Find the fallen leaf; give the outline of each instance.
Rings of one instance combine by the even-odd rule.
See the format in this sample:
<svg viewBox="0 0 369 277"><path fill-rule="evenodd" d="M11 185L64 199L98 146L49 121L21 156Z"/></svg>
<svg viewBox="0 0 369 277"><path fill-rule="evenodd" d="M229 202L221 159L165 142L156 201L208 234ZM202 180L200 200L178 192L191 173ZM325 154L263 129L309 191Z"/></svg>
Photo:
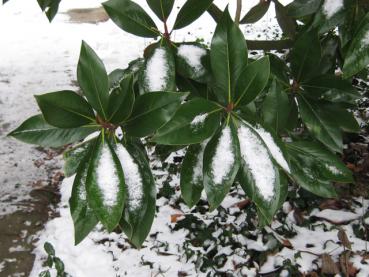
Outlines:
<svg viewBox="0 0 369 277"><path fill-rule="evenodd" d="M325 253L321 255L322 263L322 273L329 274L338 274L339 272L339 270L336 264L333 260L329 254Z"/></svg>

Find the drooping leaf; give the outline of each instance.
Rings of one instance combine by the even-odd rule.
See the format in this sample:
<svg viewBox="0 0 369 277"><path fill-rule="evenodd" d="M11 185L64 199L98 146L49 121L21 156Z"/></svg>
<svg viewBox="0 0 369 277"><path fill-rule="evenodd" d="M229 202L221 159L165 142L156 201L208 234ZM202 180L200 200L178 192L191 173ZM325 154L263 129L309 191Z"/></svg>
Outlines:
<svg viewBox="0 0 369 277"><path fill-rule="evenodd" d="M38 3L42 11L45 12L46 15L50 23L53 20L58 11L59 5L61 1L62 0L37 0ZM6 2L8 2L4 0L4 4Z"/></svg>
<svg viewBox="0 0 369 277"><path fill-rule="evenodd" d="M91 139L93 140L89 140L77 145L63 153L64 165L63 170L65 177L69 177L75 174L80 164L84 159L89 152L91 148L94 144L95 143L95 139Z"/></svg>
<svg viewBox="0 0 369 277"><path fill-rule="evenodd" d="M124 217L126 224L129 224L128 228L123 228L130 241L139 249L150 231L155 214L156 192L154 179L151 172L150 167L144 153L136 146L132 143L128 143L124 146L119 142L115 147L115 151L122 167L124 175L127 192L127 198L125 206Z"/></svg>
<svg viewBox="0 0 369 277"><path fill-rule="evenodd" d="M101 60L94 51L87 43L83 41L82 43L79 61L78 63L77 74L78 81L81 88L89 103L97 112L102 118L107 119L107 110L109 98L109 81L107 73L104 65Z"/></svg>
<svg viewBox="0 0 369 277"><path fill-rule="evenodd" d="M241 106L246 105L256 98L260 92L264 89L267 84L269 78L270 70L269 58L266 56L262 58L251 63L246 66L239 77L237 81L235 95L235 105Z"/></svg>
<svg viewBox="0 0 369 277"><path fill-rule="evenodd" d="M250 9L246 15L244 16L240 22L240 24L249 24L254 23L258 21L265 15L269 8L270 4L271 1L267 0L265 1L261 1Z"/></svg>
<svg viewBox="0 0 369 277"><path fill-rule="evenodd" d="M290 16L288 14L288 9L284 6L278 1L275 1L274 4L275 4L275 8L276 16L278 23L282 30L284 34L291 38L294 38L296 33L297 24L295 20Z"/></svg>
<svg viewBox="0 0 369 277"><path fill-rule="evenodd" d="M194 98L193 100L181 105L174 115L172 119L156 132L153 141L160 144L175 145L183 145L199 143L213 135L219 127L220 121L220 111L223 109L214 103L201 98Z"/></svg>
<svg viewBox="0 0 369 277"><path fill-rule="evenodd" d="M238 137L240 145L241 161L240 172L239 170L238 178L243 189L247 195L249 197L253 200L264 219L269 223L272 219L276 210L271 208L274 206L278 206L279 202L281 186L280 175L278 168L274 163L271 155L263 140L253 128L242 121L239 121L238 133Z"/></svg>
<svg viewBox="0 0 369 277"><path fill-rule="evenodd" d="M286 125L288 121L289 116L290 112L290 104L288 96L283 90L280 84L274 79L273 80L269 88L268 93L265 98L263 102L262 109L262 117L264 122L271 127L277 132L282 131Z"/></svg>
<svg viewBox="0 0 369 277"><path fill-rule="evenodd" d="M146 60L144 69L142 75L141 84L144 92L171 91L176 91L175 76L175 61L173 53L171 48L165 45L157 44L153 45L150 53Z"/></svg>
<svg viewBox="0 0 369 277"><path fill-rule="evenodd" d="M316 69L320 62L321 56L321 48L319 39L317 34L314 30L309 32L306 32L299 36L296 41L290 55L291 61L291 69L296 81L300 82L301 81L306 80L320 73ZM306 46L309 45L309 47Z"/></svg>
<svg viewBox="0 0 369 277"><path fill-rule="evenodd" d="M204 152L206 145L208 141L204 141L203 143L190 145L186 152L186 154L182 163L180 177L180 181L181 193L182 197L187 205L191 208L200 200L203 189L203 162Z"/></svg>
<svg viewBox="0 0 369 277"><path fill-rule="evenodd" d="M215 83L215 94L221 104L225 105L231 102L235 92L236 82L239 78L243 70L247 63L247 48L244 36L241 31L232 20L227 9L226 9L223 14L221 21L217 25L211 44L211 50L210 54L212 71Z"/></svg>
<svg viewBox="0 0 369 277"><path fill-rule="evenodd" d="M189 25L193 22L198 18L207 10L214 0L200 0L202 1L194 0L187 0L180 10L175 21L173 29L180 29Z"/></svg>
<svg viewBox="0 0 369 277"><path fill-rule="evenodd" d="M39 145L45 147L59 147L71 143L78 141L84 138L98 129L94 128L88 127L83 127L67 129L62 129L49 125L44 119L42 115L38 115L31 117L25 121L16 129L8 135L14 137L17 139L27 143Z"/></svg>
<svg viewBox="0 0 369 277"><path fill-rule="evenodd" d="M343 74L344 78L348 78L356 74L366 67L369 63L369 38L368 40L369 34L369 14L368 12L361 22L360 26L353 39L346 54L343 69Z"/></svg>
<svg viewBox="0 0 369 277"><path fill-rule="evenodd" d="M146 0L147 3L151 9L158 17L161 21L166 22L166 21L170 14L172 10L174 4L174 0Z"/></svg>
<svg viewBox="0 0 369 277"><path fill-rule="evenodd" d="M292 2L287 6L288 14L289 16L296 17L303 17L315 13L319 8L322 0L296 0Z"/></svg>
<svg viewBox="0 0 369 277"><path fill-rule="evenodd" d="M230 124L220 128L207 144L204 151L203 168L204 187L209 204L209 208L211 211L217 208L221 203L229 191L234 181L240 165L240 148L235 127L231 121Z"/></svg>
<svg viewBox="0 0 369 277"><path fill-rule="evenodd" d="M44 119L50 124L57 127L62 128L73 128L88 124L95 121L95 115L92 108L84 98L72 91L60 91L58 92L54 92L41 95L35 96L39 107L42 112Z"/></svg>
<svg viewBox="0 0 369 277"><path fill-rule="evenodd" d="M301 95L298 98L299 108L302 120L313 136L324 144L332 150L336 152L342 152L342 134L336 122L331 119L324 110L320 109L318 104L312 101Z"/></svg>
<svg viewBox="0 0 369 277"><path fill-rule="evenodd" d="M154 22L151 18L139 5L132 1L128 0L110 0L102 4L105 10L116 25L125 31L138 36L145 37L154 38L159 35L156 24Z"/></svg>
<svg viewBox="0 0 369 277"><path fill-rule="evenodd" d="M91 231L95 227L98 222L98 220L93 211L88 205L86 187L86 182L89 164L91 147L78 167L77 174L74 180L71 196L69 200L70 210L74 224L75 245L79 244Z"/></svg>
<svg viewBox="0 0 369 277"><path fill-rule="evenodd" d="M130 136L139 137L143 137L151 134L169 121L181 103L189 94L185 92L153 92L155 93L150 93L139 96L135 102L131 117L124 123L124 128Z"/></svg>
<svg viewBox="0 0 369 277"><path fill-rule="evenodd" d="M216 23L219 23L222 16L222 12L219 8L218 6L217 6L213 3L212 3L207 10L207 11L212 18L213 18Z"/></svg>
<svg viewBox="0 0 369 277"><path fill-rule="evenodd" d="M124 205L126 198L126 190L123 170L118 158L112 147L111 142L107 139L103 140L103 137L100 135L96 142L91 155L91 158L87 176L86 185L88 204L93 210L99 220L110 233L118 224L122 215Z"/></svg>

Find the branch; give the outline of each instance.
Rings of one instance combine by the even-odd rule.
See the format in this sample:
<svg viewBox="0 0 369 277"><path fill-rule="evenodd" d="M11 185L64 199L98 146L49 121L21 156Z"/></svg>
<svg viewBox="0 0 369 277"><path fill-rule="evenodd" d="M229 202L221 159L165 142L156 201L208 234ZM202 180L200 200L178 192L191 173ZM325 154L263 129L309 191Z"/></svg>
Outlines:
<svg viewBox="0 0 369 277"><path fill-rule="evenodd" d="M242 0L237 0L237 5L235 17L235 22L237 26L239 25L241 13L242 7Z"/></svg>

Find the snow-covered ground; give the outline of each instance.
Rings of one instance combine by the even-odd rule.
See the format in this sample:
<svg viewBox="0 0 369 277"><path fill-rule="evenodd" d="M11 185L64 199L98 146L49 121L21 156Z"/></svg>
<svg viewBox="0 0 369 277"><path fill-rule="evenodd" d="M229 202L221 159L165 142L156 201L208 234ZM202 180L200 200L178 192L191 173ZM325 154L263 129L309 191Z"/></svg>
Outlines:
<svg viewBox="0 0 369 277"><path fill-rule="evenodd" d="M280 252L268 257L264 265L253 264L249 251L261 253L272 246L263 239L261 231L252 231L252 236L237 234L232 238L243 246L234 248L222 246L223 234L229 226L241 229L246 219L246 215L233 205L241 200L242 192L228 196L222 205L226 213L221 215L216 211L210 214L202 214L191 211L181 202L178 207L179 191L174 189L172 196L168 198L161 196L157 201L158 212L150 235L141 250L134 250L121 234L108 234L99 227L95 230L79 246L74 246L73 235L73 223L69 212L68 201L73 181L73 177L64 180L61 186L62 199L59 208L60 216L48 222L40 235L40 239L35 248L36 259L31 276L38 276L42 269L45 256L43 244L46 240L54 245L57 256L64 260L66 272L76 277L123 276L206 276L205 272L199 272L200 263L196 258L216 250L214 258L226 256L226 261L221 270L230 272L236 276L256 276L256 271L267 272L272 271L286 258L301 266L300 271L306 272L316 267L317 255L328 252L336 259L343 249L338 242L337 227L323 220L328 217L333 221L338 217L349 217L350 224L343 226L353 244L353 251L363 251L367 249L366 242L354 237L352 226L361 219L363 209L368 207L369 201L363 201L364 207L342 213L313 211L312 216L324 218L315 224L325 227L316 227L314 231L297 226L294 221L293 213L287 204L284 206L287 217L285 222L274 221L271 229L266 230L278 240L283 240L273 230L285 225L296 233L289 241L293 248L283 247ZM45 16L41 14L36 0L12 0L0 8L0 36L2 40L0 46L0 124L6 123L7 132L19 125L25 118L37 112L37 107L32 95L64 89L77 89L74 83L81 41L84 40L91 45L103 60L109 71L127 66L129 61L141 56L143 49L152 42L148 39L138 38L122 31L110 21L97 24L71 24L65 12L69 9L99 6L100 0L63 0L58 14L53 23L49 24ZM18 208L16 204L30 192L32 186L27 186L24 181L44 176L45 172L41 170L36 170L30 166L37 155L35 148L4 137L5 133L0 133L2 137L0 143L0 185L5 184L0 191L0 205L3 199L14 198L12 209L0 208L0 212L9 213ZM190 228L175 229L177 223L170 220L179 214L184 214L178 218L178 223L192 216L199 219L205 225L200 228L207 230L212 223L218 222L216 230L209 234L214 240L208 241L207 250L191 245L185 248L197 253L187 259L184 250L184 245L189 245L191 238ZM206 14L190 27L174 33L173 39L177 41L190 41L200 37L209 43L215 26L209 15ZM242 26L247 38L255 39L274 38L275 26L274 14L271 10L257 26ZM178 175L167 176L168 168L152 157L152 164L159 191L166 183L173 189L179 186ZM369 266L361 263L361 258L357 255L351 260L357 268L362 268L358 276L369 276ZM244 13L259 0L247 1ZM218 0L215 3L224 8L228 1ZM230 10L233 15L236 1L230 1ZM185 1L177 0L175 5L176 9ZM14 183L24 184L18 189L14 189ZM173 164L173 155L167 159L169 164ZM218 223L220 216L225 217L225 222ZM146 1L135 0L139 3L146 7ZM263 32L267 24L271 26L268 32ZM306 247L308 241L314 247ZM300 251L314 252L315 255ZM294 256L301 253L301 258ZM18 164L15 171L14 163ZM0 274L2 269L0 262Z"/></svg>

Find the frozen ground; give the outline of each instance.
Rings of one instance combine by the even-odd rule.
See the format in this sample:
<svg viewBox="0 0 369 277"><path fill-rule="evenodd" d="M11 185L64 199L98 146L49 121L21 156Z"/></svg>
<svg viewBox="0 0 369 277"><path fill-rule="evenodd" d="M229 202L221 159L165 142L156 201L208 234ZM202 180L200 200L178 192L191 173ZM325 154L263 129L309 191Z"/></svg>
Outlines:
<svg viewBox="0 0 369 277"><path fill-rule="evenodd" d="M36 260L31 275L36 277L41 270L45 255L42 245L45 240L55 245L56 253L65 263L66 271L75 277L126 276L203 276L207 270L201 273L199 260L211 252L211 258L226 262L216 269L223 272L228 271L237 276L255 276L255 272L259 269L263 272L273 271L275 266L280 266L280 261L290 257L293 263L300 264L302 272L312 269L316 266L317 255L328 251L336 260L343 249L337 238L338 229L324 219L313 224L323 226L314 230L302 229L296 225L293 209L286 204L285 211L288 215L285 222L276 221L273 225L274 230L286 225L297 233L289 240L292 247L283 247L268 258L263 266L251 263L255 253L262 253L271 247L270 243L284 240L274 233L274 240L265 240L266 234L275 231L253 231L246 234L239 234L230 237L244 247L232 247L227 241L225 234L229 227L241 229L246 218L245 213L237 206L232 205L241 201L236 192L224 202L224 213L215 212L207 215L196 211L190 211L179 201L178 180L177 175L167 176L168 165L162 165L157 159L151 159L160 192L157 203L158 213L151 232L151 236L140 251L131 248L123 236L116 234L107 234L98 228L82 243L76 248L73 244L73 226L69 212L68 203L73 177L64 180L61 186L61 200L58 210L60 216L49 221L40 235L40 239L35 248ZM52 24L48 23L46 18L40 11L35 0L12 0L0 9L0 36L2 40L0 47L0 156L0 214L7 214L24 209L22 202L27 200L35 182L46 179L48 166L33 167L34 161L44 156L35 147L26 145L5 137L6 133L18 126L26 117L37 112L33 95L70 88L75 89L76 68L81 40L87 41L96 51L106 64L108 71L118 68L124 68L129 61L138 57L151 40L135 37L122 31L110 21L97 24L71 24L66 11L73 8L99 7L100 0L63 0L58 14ZM207 13L194 25L174 34L175 41L192 40L202 36L208 43L215 25ZM359 199L358 203L362 202L365 206L354 205L354 210L337 216L349 216L348 223L344 228L354 243L354 251L360 252L367 249L366 242L353 236L352 226L361 220L363 214L362 210L368 207L368 202ZM272 11L255 27L250 35L251 26L243 27L247 38L270 38L274 36L275 27L271 27L267 32L263 32L267 23L274 25ZM194 245L191 230L200 222L205 234L211 237L207 242L207 250ZM361 264L360 256L356 255L352 260L356 267L362 268L360 277L369 276L369 266ZM52 167L59 167L61 162L57 158L47 162ZM314 210L311 215L338 217L333 213L320 214ZM184 228L175 228L190 219L194 221ZM0 276L4 267L9 261L0 261ZM310 241L314 238L314 247L306 247L306 241ZM173 196L166 195L164 188L171 189ZM224 7L227 1L217 0L216 3ZM171 222L178 214L184 214L175 222ZM191 257L187 256L187 249L195 253ZM9 251L22 250L15 245ZM173 164L173 155L168 160L169 164ZM184 2L176 0L176 7ZM245 10L257 2L253 0ZM144 0L136 0L141 4L146 5ZM303 259L293 256L299 253ZM235 1L231 1L231 12ZM306 253L307 248L312 254ZM220 245L218 250L216 244Z"/></svg>

